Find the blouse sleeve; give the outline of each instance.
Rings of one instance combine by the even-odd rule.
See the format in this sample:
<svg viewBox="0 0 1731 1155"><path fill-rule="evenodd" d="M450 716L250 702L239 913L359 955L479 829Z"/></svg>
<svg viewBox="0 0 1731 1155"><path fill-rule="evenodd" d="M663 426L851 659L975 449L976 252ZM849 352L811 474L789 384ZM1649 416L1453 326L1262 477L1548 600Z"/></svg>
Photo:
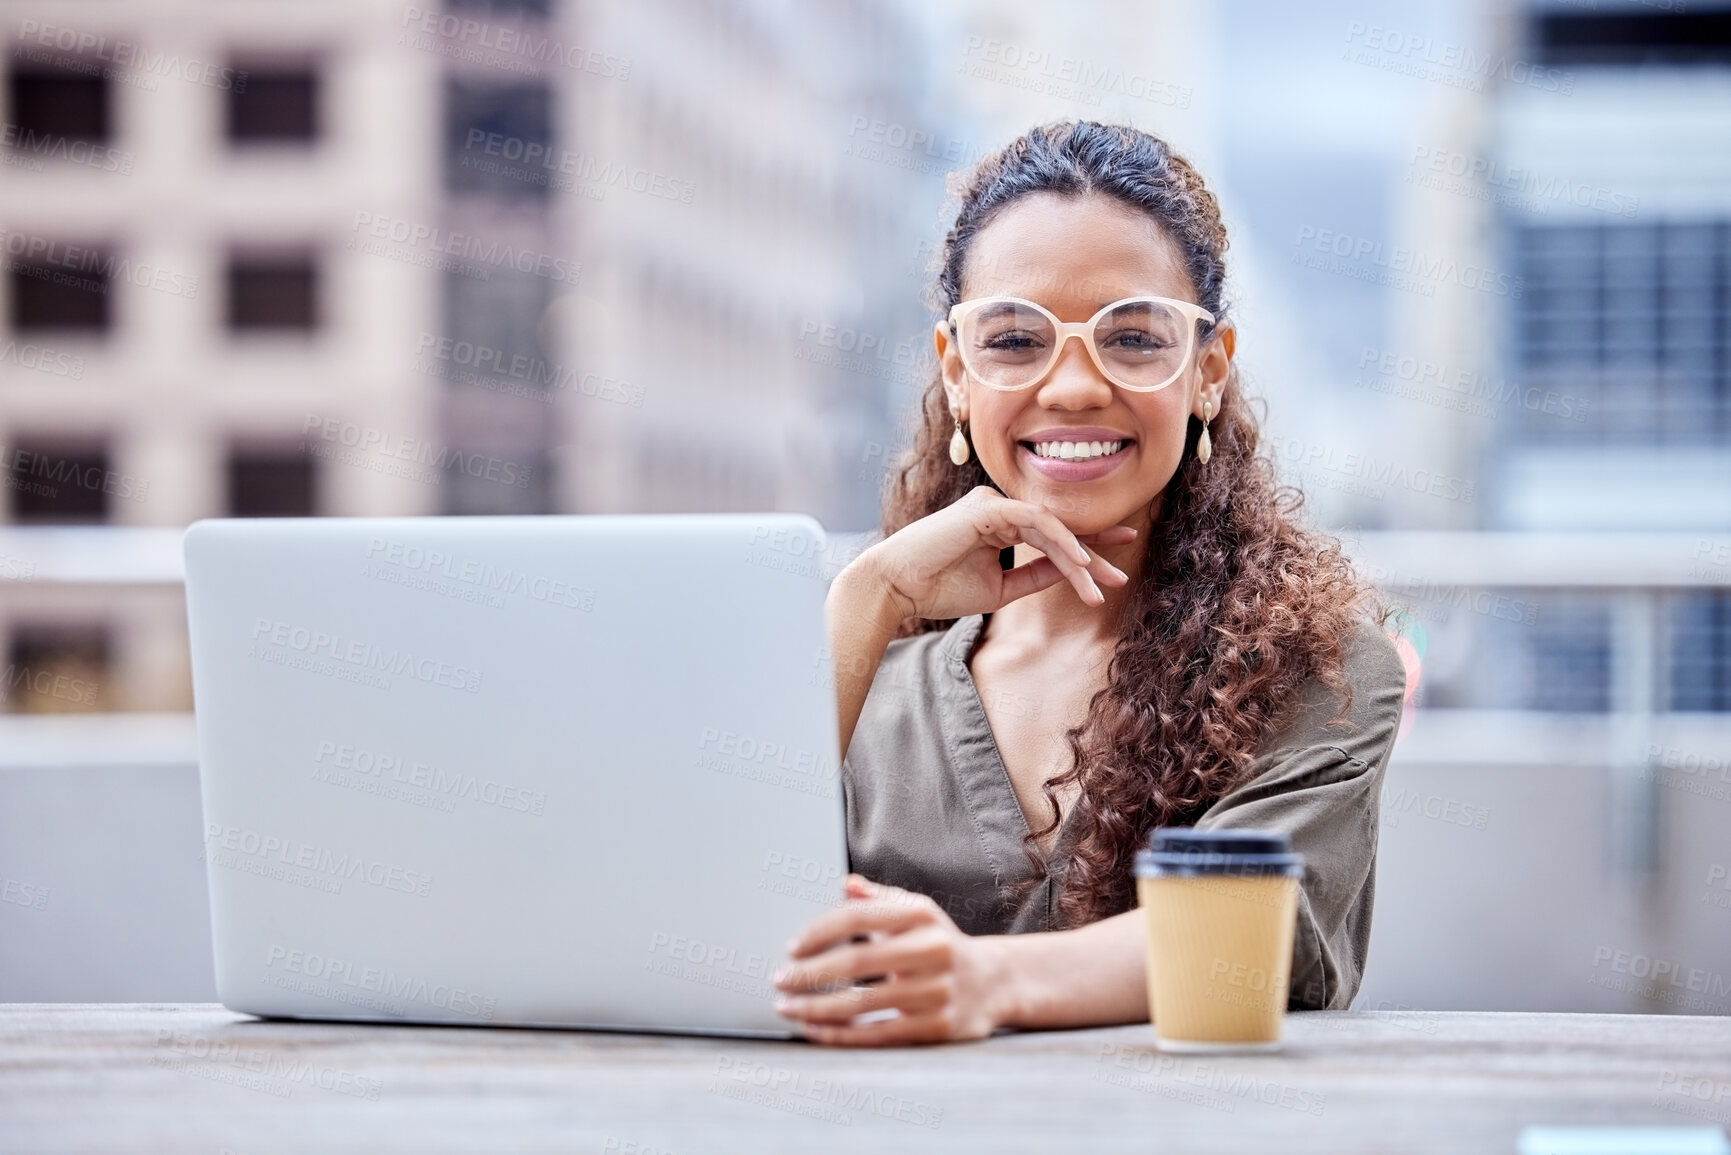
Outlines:
<svg viewBox="0 0 1731 1155"><path fill-rule="evenodd" d="M1341 703L1317 681L1305 687L1297 716L1259 753L1257 771L1243 784L1218 799L1196 821L1197 828L1256 828L1285 832L1304 859L1289 994L1289 1010L1348 1008L1358 991L1367 956L1373 904L1382 781L1401 719L1406 678L1404 665L1391 640L1374 623L1364 622L1348 646L1346 668L1353 699L1345 722L1325 727Z"/></svg>

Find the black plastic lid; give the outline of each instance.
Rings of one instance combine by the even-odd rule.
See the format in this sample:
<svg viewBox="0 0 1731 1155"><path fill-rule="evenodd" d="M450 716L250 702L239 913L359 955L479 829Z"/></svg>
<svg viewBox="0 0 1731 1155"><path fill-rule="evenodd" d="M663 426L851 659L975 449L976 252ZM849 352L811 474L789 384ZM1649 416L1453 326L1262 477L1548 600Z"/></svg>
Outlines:
<svg viewBox="0 0 1731 1155"><path fill-rule="evenodd" d="M1289 837L1284 832L1247 829L1219 829L1201 830L1189 827L1160 827L1150 833L1148 849L1139 851L1136 857L1136 874L1141 875L1302 875L1304 866L1303 856L1292 851Z"/></svg>

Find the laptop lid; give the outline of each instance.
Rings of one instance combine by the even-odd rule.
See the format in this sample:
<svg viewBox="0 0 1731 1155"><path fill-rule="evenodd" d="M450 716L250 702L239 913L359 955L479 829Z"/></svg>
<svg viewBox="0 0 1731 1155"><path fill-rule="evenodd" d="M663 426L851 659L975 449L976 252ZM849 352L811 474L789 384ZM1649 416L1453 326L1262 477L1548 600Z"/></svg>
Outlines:
<svg viewBox="0 0 1731 1155"><path fill-rule="evenodd" d="M836 718L823 619L827 540L815 520L799 514L253 519L199 520L185 534L186 585L217 986L224 1006L263 1016L792 1034L773 1009L770 979L792 934L840 899L846 857Z"/></svg>

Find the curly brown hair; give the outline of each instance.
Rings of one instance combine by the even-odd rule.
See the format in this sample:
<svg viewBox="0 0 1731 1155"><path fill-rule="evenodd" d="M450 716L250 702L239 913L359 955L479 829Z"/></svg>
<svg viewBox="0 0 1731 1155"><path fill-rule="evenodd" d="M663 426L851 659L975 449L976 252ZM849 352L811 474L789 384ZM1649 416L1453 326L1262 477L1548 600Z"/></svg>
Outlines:
<svg viewBox="0 0 1731 1155"><path fill-rule="evenodd" d="M1063 875L1058 914L1061 925L1080 925L1133 907L1133 853L1153 826L1186 824L1249 775L1257 744L1290 717L1300 686L1315 676L1344 700L1335 722L1350 708L1351 690L1344 673L1344 650L1361 614L1386 620L1373 591L1356 578L1336 539L1298 524L1303 493L1279 483L1270 457L1258 453L1259 429L1233 368L1210 426L1213 453L1206 467L1194 455L1201 422L1192 415L1184 455L1160 502L1140 577L1128 593L1106 685L1091 698L1086 722L1066 731L1074 765L1043 783L1050 821L1023 840L1036 877L1009 890L1019 900L1051 870L1036 845L1061 822L1056 789L1075 785L1078 829ZM1029 193L1105 194L1148 213L1180 248L1198 302L1218 318L1203 340L1215 338L1227 314L1222 296L1227 238L1218 203L1191 165L1157 137L1126 126L1067 121L1035 127L977 165L961 187L959 208L945 241L934 293L940 317L960 299L964 267L975 236L1004 206ZM884 537L951 504L980 484L998 488L974 455L958 469L946 452L953 428L940 374L933 374L912 443L888 476L880 531ZM953 620L907 619L898 638L950 627Z"/></svg>

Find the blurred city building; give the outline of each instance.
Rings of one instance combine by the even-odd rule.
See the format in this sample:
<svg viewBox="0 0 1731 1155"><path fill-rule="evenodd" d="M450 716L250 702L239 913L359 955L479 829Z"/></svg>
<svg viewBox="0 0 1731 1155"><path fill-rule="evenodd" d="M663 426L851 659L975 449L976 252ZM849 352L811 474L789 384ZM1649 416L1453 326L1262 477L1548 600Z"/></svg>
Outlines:
<svg viewBox="0 0 1731 1155"><path fill-rule="evenodd" d="M926 369L930 349L916 287L947 161L904 162L908 137L927 141L925 42L899 4L555 4L548 0L456 0L440 9L378 0L190 8L175 0L124 6L15 3L0 31L4 89L0 391L2 520L16 527L183 526L198 517L801 509L844 531L873 524L886 445L893 439L892 388ZM120 536L11 534L0 633L9 672L0 707L13 711L190 709L181 595L165 584L54 581L37 556L54 549L128 557Z"/></svg>

